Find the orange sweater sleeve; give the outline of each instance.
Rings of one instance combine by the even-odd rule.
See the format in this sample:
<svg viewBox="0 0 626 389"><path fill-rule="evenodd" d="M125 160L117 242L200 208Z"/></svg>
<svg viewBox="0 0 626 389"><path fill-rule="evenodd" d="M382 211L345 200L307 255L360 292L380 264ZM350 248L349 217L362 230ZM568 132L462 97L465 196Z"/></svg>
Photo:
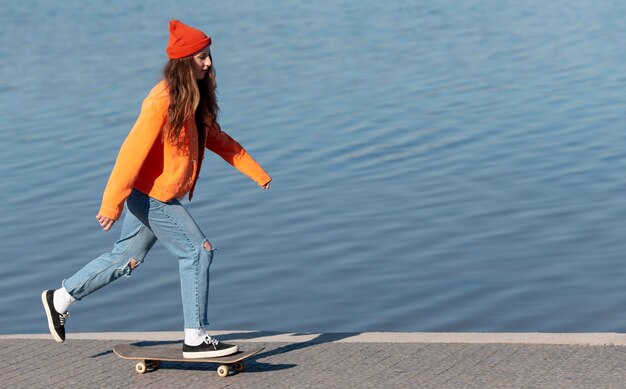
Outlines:
<svg viewBox="0 0 626 389"><path fill-rule="evenodd" d="M99 214L115 220L119 219L124 207L124 202L130 194L144 162L150 150L161 132L165 119L162 106L155 100L147 98L143 102L140 115L122 145L105 189Z"/></svg>
<svg viewBox="0 0 626 389"><path fill-rule="evenodd" d="M206 148L214 152L234 167L254 181L260 186L264 185L272 180L271 178L263 169L248 153L241 145L221 129L219 124L215 123L210 129L205 144Z"/></svg>

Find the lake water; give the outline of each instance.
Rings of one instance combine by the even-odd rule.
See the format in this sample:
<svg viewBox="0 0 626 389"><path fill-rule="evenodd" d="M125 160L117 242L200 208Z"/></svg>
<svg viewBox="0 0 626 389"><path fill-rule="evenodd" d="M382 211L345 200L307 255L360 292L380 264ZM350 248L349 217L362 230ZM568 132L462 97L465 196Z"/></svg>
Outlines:
<svg viewBox="0 0 626 389"><path fill-rule="evenodd" d="M541 331L571 332L622 331L626 328L626 134L624 130L626 99L625 3L616 1L356 1L190 2L176 6L164 0L139 2L27 1L5 3L0 18L0 173L2 189L0 236L0 333L44 333L47 329L39 296L42 289L54 288L90 260L109 249L119 234L120 225L104 234L95 220L103 189L120 146L138 114L142 99L160 78L168 37L167 22L175 17L212 35L223 129L241 142L275 179L267 193L212 153L207 156L195 196L188 208L212 243L220 249L211 268L211 313L213 328L295 332L422 331ZM131 331L183 329L177 262L158 242L139 270L73 305L67 331Z"/></svg>

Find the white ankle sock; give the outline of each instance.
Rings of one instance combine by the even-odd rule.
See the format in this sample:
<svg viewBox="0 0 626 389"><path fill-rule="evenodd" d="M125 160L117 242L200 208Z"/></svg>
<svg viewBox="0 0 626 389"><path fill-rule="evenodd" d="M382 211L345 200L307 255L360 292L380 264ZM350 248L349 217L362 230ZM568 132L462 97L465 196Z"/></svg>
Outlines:
<svg viewBox="0 0 626 389"><path fill-rule="evenodd" d="M203 341L206 334L206 330L202 329L190 328L184 328L185 338L184 343L190 346L196 346L200 345Z"/></svg>
<svg viewBox="0 0 626 389"><path fill-rule="evenodd" d="M54 291L53 297L53 301L54 307L58 313L66 313L70 305L74 303L77 300L71 296L64 287L62 287Z"/></svg>

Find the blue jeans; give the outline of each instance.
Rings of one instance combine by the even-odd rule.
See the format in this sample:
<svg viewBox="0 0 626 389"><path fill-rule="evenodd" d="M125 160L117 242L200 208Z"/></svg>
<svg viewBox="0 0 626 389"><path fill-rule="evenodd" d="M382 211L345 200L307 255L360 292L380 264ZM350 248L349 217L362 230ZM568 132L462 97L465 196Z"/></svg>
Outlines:
<svg viewBox="0 0 626 389"><path fill-rule="evenodd" d="M71 277L63 281L63 285L71 296L79 300L122 276L128 276L133 271L130 265L133 258L139 265L158 238L169 252L178 258L185 328L206 328L209 324L208 317L209 269L213 259L214 249L207 250L204 246L207 239L183 205L176 199L163 203L134 189L126 201L127 211L124 217L120 239L116 241L111 251L103 254L91 261Z"/></svg>

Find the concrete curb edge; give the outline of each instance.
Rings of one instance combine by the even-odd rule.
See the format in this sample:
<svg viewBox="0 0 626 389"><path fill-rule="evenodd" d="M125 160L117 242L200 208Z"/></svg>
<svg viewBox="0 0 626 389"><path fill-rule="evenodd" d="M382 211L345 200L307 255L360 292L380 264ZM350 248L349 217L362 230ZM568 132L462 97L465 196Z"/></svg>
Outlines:
<svg viewBox="0 0 626 389"><path fill-rule="evenodd" d="M580 345L597 346L611 345L618 346L626 346L626 334L616 333L452 333L418 332L375 332L353 333L296 333L253 331L211 331L210 334L225 340L241 342L282 342L291 343L314 342L359 343L437 343L524 344ZM173 332L118 332L78 333L68 334L67 340L116 340L139 341L161 341L182 340L183 336L182 331ZM13 339L51 339L50 334L10 334L0 336L0 340Z"/></svg>

